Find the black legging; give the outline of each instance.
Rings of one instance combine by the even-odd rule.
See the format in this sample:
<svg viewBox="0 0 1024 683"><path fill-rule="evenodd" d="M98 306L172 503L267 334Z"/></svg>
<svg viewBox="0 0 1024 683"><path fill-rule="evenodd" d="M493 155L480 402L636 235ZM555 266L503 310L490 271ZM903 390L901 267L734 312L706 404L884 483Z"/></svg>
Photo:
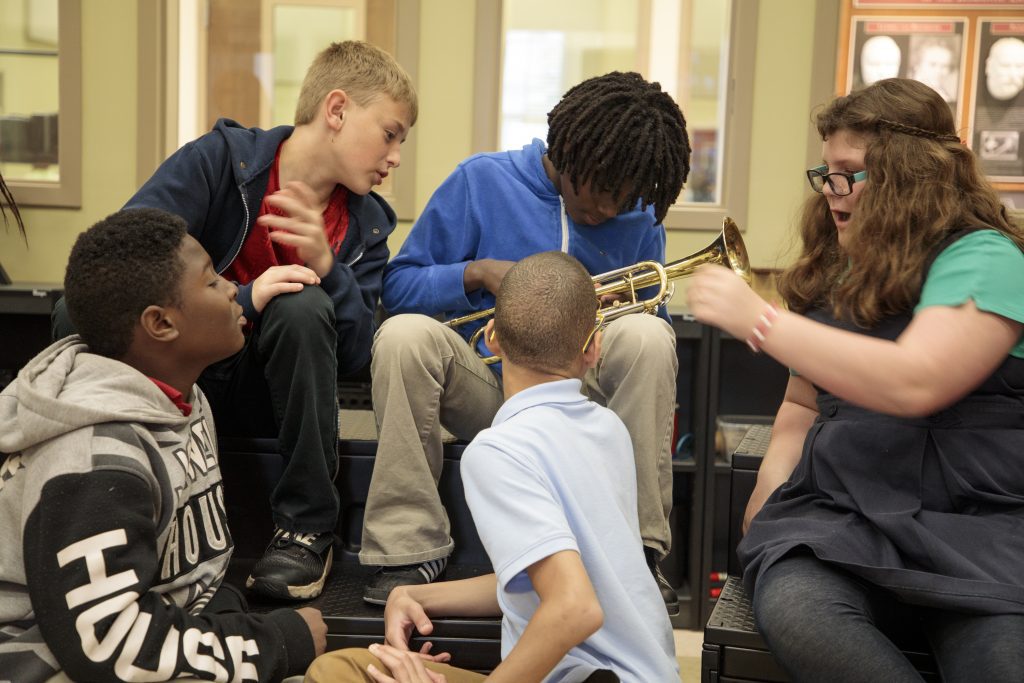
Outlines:
<svg viewBox="0 0 1024 683"><path fill-rule="evenodd" d="M859 681L922 681L921 676L882 630L899 620L916 622L929 639L942 679L945 683L1024 681L1024 614L980 615L917 607L899 602L891 593L820 560L808 553L790 555L767 569L755 587L754 612L758 628L781 666L795 682L806 681L836 683Z"/></svg>

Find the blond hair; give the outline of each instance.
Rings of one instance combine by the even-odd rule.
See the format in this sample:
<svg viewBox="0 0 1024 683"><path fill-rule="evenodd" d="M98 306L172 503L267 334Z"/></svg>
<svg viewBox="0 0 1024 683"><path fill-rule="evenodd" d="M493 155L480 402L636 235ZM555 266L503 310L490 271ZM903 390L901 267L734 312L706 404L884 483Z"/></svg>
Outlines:
<svg viewBox="0 0 1024 683"><path fill-rule="evenodd" d="M361 41L346 41L332 44L317 55L308 69L302 84L296 110L295 125L304 125L312 122L328 93L337 89L342 90L360 106L367 106L381 95L386 95L396 102L408 106L412 124L418 117L418 104L416 92L409 75L390 54L368 43Z"/></svg>

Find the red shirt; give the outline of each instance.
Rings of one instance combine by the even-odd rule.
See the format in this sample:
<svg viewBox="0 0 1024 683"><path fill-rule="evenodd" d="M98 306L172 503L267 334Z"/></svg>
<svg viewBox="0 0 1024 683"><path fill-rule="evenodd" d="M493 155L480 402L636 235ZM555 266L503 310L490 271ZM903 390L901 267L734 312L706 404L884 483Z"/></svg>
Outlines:
<svg viewBox="0 0 1024 683"><path fill-rule="evenodd" d="M281 265L304 264L294 247L270 241L268 228L258 223L254 223L238 255L223 273L224 277L243 285L250 283L271 267ZM347 232L349 220L349 214L347 205L348 191L344 186L337 184L323 213L323 217L327 239L333 253L337 254ZM277 150L259 212L259 216L269 213L280 215L286 214L268 205L267 198L280 190L279 167L281 149L280 145Z"/></svg>
<svg viewBox="0 0 1024 683"><path fill-rule="evenodd" d="M190 416L192 409L192 405L184 401L184 396L180 391L161 381L151 377L149 378L172 402L181 412L184 417Z"/></svg>

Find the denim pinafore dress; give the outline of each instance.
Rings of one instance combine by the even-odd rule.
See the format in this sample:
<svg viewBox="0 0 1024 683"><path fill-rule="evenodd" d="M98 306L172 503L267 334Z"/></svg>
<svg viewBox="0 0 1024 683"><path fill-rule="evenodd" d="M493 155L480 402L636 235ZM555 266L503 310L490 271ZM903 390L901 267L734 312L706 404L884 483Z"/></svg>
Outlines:
<svg viewBox="0 0 1024 683"><path fill-rule="evenodd" d="M1024 613L1024 359L1010 356L990 377L957 404L924 418L899 418L864 409L818 388L818 415L805 440L802 457L788 481L770 496L737 549L749 592L766 569L794 550L801 549L890 591L908 604L987 614ZM910 314L889 318L869 331L835 320L829 312L818 311L808 316L823 323L894 341L910 322Z"/></svg>

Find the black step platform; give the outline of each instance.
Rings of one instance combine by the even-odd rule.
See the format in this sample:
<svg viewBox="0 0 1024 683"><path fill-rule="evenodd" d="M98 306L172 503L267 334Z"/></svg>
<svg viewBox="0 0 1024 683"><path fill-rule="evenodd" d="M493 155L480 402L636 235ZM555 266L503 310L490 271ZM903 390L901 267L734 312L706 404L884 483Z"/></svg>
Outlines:
<svg viewBox="0 0 1024 683"><path fill-rule="evenodd" d="M771 438L771 425L753 425L741 441L732 457L730 515L730 556L728 577L705 627L701 667L701 683L723 683L784 682L790 680L778 664L757 629L750 600L739 577L740 570L735 548L741 537L741 524L746 505L756 483L757 473ZM925 681L940 681L937 669L925 637L918 626L913 624L895 624L886 634L908 659ZM815 600L815 594L808 593L804 599Z"/></svg>
<svg viewBox="0 0 1024 683"><path fill-rule="evenodd" d="M785 682L789 680L777 663L756 628L750 602L738 577L730 576L724 585L706 626L702 654L702 683L716 682L753 681Z"/></svg>
<svg viewBox="0 0 1024 683"><path fill-rule="evenodd" d="M327 648L364 647L374 642L383 642L385 608L363 602L363 590L375 569L358 564L363 515L376 448L376 441L339 440L339 471L336 482L342 505L335 531L334 567L321 596L305 603L268 600L245 590L244 583L253 564L262 554L274 531L267 500L285 465L274 439L246 438L220 438L220 458L225 487L225 502L236 551L226 580L245 591L251 609L259 611L307 605L320 609L328 627ZM459 468L464 444L447 444L439 490L450 519L452 536L456 547L443 578L447 580L468 578L492 571L464 499ZM434 618L434 631L428 639L415 634L412 644L417 648L428 640L434 644L432 652L451 652L453 666L489 673L500 661L501 618Z"/></svg>
<svg viewBox="0 0 1024 683"><path fill-rule="evenodd" d="M321 610L328 628L327 649L332 650L353 647L366 647L372 643L383 643L384 625L384 607L365 603L362 599L363 590L373 573L373 569L348 562L336 562L323 592L318 598L305 602L290 602L267 599L244 589L244 582L255 559L234 560L227 580L245 593L252 611L264 612L285 607L311 606ZM418 650L427 641L433 643L432 653L449 652L454 666L481 672L490 672L500 661L501 618L439 618L432 620L434 631L428 638L414 633L411 646ZM469 578L491 572L490 566L456 565L448 567L443 578L449 580Z"/></svg>

